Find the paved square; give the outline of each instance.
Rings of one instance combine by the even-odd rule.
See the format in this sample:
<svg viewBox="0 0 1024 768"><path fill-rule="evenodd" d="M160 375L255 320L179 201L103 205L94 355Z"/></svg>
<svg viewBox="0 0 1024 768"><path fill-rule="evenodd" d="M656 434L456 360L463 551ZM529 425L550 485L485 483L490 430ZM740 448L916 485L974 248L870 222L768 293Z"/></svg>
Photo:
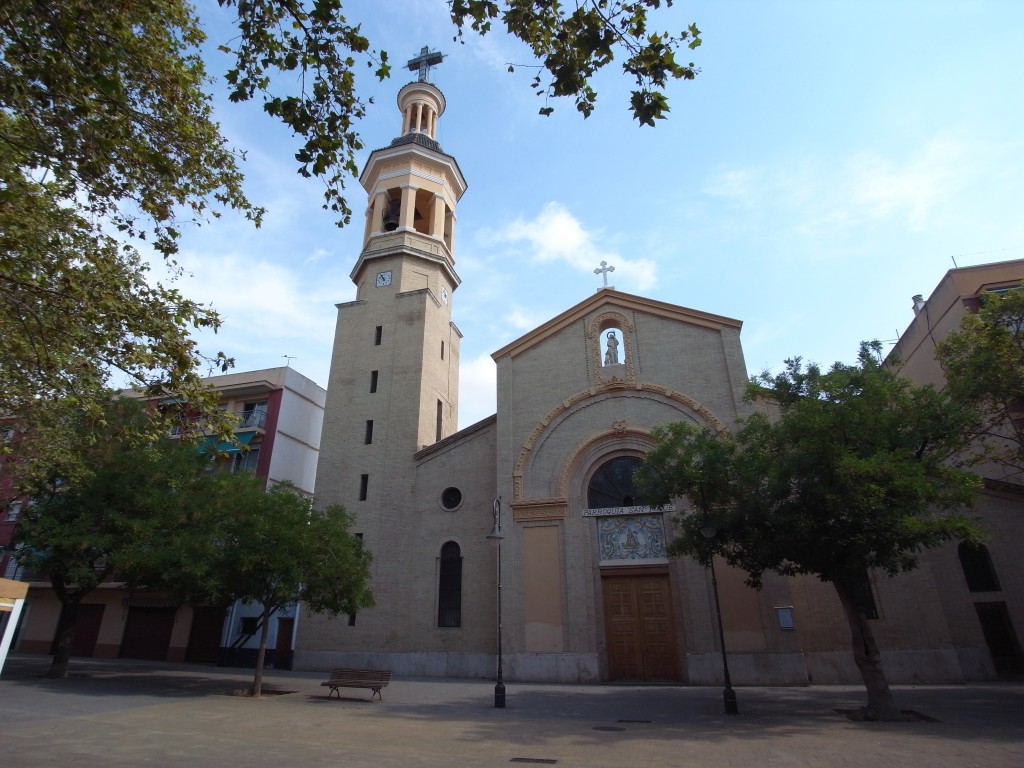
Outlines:
<svg viewBox="0 0 1024 768"><path fill-rule="evenodd" d="M847 766L1019 768L1024 765L1024 683L897 687L899 705L940 721L894 724L854 723L834 710L859 706L865 697L858 687L738 688L740 715L722 715L721 688L654 686L572 686L508 684L508 707L493 709L493 683L484 680L394 679L381 700L370 703L367 691L351 690L340 700L326 698L322 673L268 671L266 688L289 693L256 700L231 694L247 687L252 672L199 665L74 659L72 679L57 681L42 677L48 658L14 654L0 677L0 752L4 766L81 765L114 766L330 766L336 768L478 767L523 764L625 768L640 766Z"/></svg>

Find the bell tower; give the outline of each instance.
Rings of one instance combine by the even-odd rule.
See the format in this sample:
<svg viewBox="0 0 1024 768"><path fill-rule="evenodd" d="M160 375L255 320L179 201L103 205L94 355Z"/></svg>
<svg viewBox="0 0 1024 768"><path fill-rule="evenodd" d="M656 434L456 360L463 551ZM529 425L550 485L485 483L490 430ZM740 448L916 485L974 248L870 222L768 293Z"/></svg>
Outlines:
<svg viewBox="0 0 1024 768"><path fill-rule="evenodd" d="M397 99L402 131L388 146L372 151L359 180L368 197L361 251L349 276L357 287L356 300L339 305L317 479L317 497L326 504L341 503L358 518L360 528L372 539L377 522L386 527L388 515L408 506L408 485L396 479L409 476L414 453L456 432L458 420L459 348L461 334L451 320L452 300L460 281L455 269L455 207L468 186L455 159L443 151L437 139L438 124L447 104L441 91L427 80L431 66L440 63L442 55L424 48L408 65L419 77L400 89Z"/></svg>

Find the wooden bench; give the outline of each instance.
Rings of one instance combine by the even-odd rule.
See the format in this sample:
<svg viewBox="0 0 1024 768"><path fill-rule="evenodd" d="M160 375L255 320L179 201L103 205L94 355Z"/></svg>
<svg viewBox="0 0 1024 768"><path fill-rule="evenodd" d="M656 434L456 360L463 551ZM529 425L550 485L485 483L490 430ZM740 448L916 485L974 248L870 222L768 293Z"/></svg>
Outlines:
<svg viewBox="0 0 1024 768"><path fill-rule="evenodd" d="M337 694L340 700L340 688L344 687L351 688L363 688L372 690L371 701L375 697L382 698L381 689L389 684L392 674L392 670L349 669L344 668L330 670L330 679L320 684L330 688L328 695Z"/></svg>

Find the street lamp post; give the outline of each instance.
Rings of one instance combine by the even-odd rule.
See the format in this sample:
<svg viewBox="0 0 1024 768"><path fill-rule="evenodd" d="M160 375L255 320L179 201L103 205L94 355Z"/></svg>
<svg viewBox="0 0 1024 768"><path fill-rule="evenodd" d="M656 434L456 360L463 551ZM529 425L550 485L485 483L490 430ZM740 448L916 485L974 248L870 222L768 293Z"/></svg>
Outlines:
<svg viewBox="0 0 1024 768"><path fill-rule="evenodd" d="M724 632L713 555L709 560L709 567L712 581L724 674L724 682L723 699L726 714L738 714L738 704L736 694L732 687L728 664L724 636ZM717 528L709 515L705 514L701 522L700 530L702 535L709 540L717 534Z"/></svg>
<svg viewBox="0 0 1024 768"><path fill-rule="evenodd" d="M495 542L497 547L497 661L496 682L494 692L494 708L505 708L506 691L503 679L502 636L502 578L501 555L501 543L504 537L501 528L501 497L494 499L493 506L494 524L491 533L486 537Z"/></svg>

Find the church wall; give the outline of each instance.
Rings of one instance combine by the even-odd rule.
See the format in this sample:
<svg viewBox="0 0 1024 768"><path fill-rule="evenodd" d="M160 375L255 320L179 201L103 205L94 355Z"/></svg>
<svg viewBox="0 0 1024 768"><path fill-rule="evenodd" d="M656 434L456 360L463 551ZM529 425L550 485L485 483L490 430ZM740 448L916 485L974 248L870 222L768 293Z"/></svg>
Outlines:
<svg viewBox="0 0 1024 768"><path fill-rule="evenodd" d="M715 329L669 321L663 318L634 313L637 353L637 376L639 380L661 383L697 399L726 424L732 424L736 419L749 413L748 407L743 401L747 373L737 330L730 328Z"/></svg>
<svg viewBox="0 0 1024 768"><path fill-rule="evenodd" d="M641 456L650 444L650 428L676 419L725 424L748 412L741 399L747 379L736 330L687 324L676 319L618 310L610 303L511 356L498 358L499 404L499 429L499 466L514 466L522 475L518 487L509 483L504 492L524 501L550 499L553 521L522 519L517 525L515 567L522 570L511 589L516 626L511 630L512 668L517 680L593 681L607 678L600 560L595 520L581 517L587 502L584 475L616 453ZM787 683L807 681L797 637L777 630L775 610L769 598L753 592L731 575L722 585L727 638L735 647L745 683ZM722 675L712 594L706 572L688 560L662 560L671 584L681 680L712 683ZM604 365L593 335L614 327L623 336L619 364ZM783 580L779 580L777 604L792 604Z"/></svg>
<svg viewBox="0 0 1024 768"><path fill-rule="evenodd" d="M977 518L987 535L985 542L1000 589L991 591L970 591L959 559L957 542L926 553L926 558L936 581L938 594L953 643L961 659L961 665L966 679L990 679L995 673L975 606L980 603L1005 603L1011 623L1018 640L1024 631L1024 566L1019 554L1019 543L1024 536L1024 519L1021 514L1022 500L1018 494L989 489L981 492L970 514Z"/></svg>
<svg viewBox="0 0 1024 768"><path fill-rule="evenodd" d="M493 423L415 460L410 456L407 468L395 473L395 491L387 495L387 507L396 513L382 515L376 535L363 538L375 556L372 585L377 605L360 613L353 628L347 618L306 620L295 657L298 668L319 669L350 665L387 668L406 675L485 677L492 675L496 642L496 551L487 537L493 523L492 503L495 493L494 437L496 432ZM462 557L462 590L461 627L438 627L439 568L441 547L450 540L459 545ZM453 510L445 509L441 501L442 491L453 486L462 492L462 503ZM361 516L360 522L374 517Z"/></svg>

